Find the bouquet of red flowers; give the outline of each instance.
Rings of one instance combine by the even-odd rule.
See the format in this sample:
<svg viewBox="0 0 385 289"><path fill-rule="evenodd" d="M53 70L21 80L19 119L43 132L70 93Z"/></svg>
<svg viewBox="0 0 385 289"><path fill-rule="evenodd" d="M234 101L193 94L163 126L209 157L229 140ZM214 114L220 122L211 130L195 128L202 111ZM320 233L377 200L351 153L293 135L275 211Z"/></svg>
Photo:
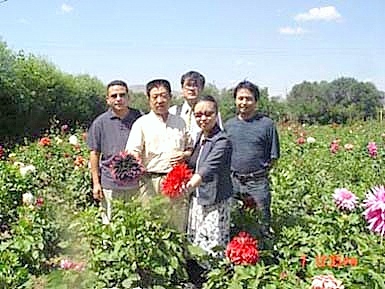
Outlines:
<svg viewBox="0 0 385 289"><path fill-rule="evenodd" d="M128 152L123 151L114 156L111 161L110 166L111 173L116 182L121 185L125 185L131 182L140 178L144 174L145 170L143 166L137 158L131 154L127 153Z"/></svg>
<svg viewBox="0 0 385 289"><path fill-rule="evenodd" d="M161 188L162 194L168 197L172 198L176 198L182 195L184 186L185 186L192 176L192 172L187 166L184 162L179 164L175 165L172 169L166 176L161 185Z"/></svg>
<svg viewBox="0 0 385 289"><path fill-rule="evenodd" d="M230 261L236 265L252 265L256 264L259 258L259 255L257 247L257 240L252 237L249 233L245 232L241 232L231 240L227 246L226 251L226 255L230 260Z"/></svg>

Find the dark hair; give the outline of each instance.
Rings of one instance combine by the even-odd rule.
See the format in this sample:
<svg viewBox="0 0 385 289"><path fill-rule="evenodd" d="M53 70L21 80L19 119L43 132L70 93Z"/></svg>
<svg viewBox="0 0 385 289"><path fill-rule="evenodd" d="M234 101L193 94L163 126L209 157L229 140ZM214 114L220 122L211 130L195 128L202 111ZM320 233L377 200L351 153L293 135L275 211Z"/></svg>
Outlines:
<svg viewBox="0 0 385 289"><path fill-rule="evenodd" d="M108 91L111 86L116 86L114 85L121 86L125 87L127 92L128 92L128 87L127 83L121 80L115 80L111 81L109 84L108 82L107 89L107 93L108 95Z"/></svg>
<svg viewBox="0 0 385 289"><path fill-rule="evenodd" d="M170 82L164 79L156 79L147 83L146 88L146 92L148 97L150 97L150 91L155 87L157 87L158 88L163 86L167 90L171 97L171 87Z"/></svg>
<svg viewBox="0 0 385 289"><path fill-rule="evenodd" d="M241 82L235 87L233 94L233 97L236 98L236 93L237 95L238 90L242 89L246 89L250 91L254 97L256 102L257 101L258 101L260 97L260 93L258 87L250 81L245 80Z"/></svg>
<svg viewBox="0 0 385 289"><path fill-rule="evenodd" d="M185 82L190 80L195 82L203 89L205 85L205 78L203 75L196 71L190 71L182 75L181 80L181 85L183 86Z"/></svg>
<svg viewBox="0 0 385 289"><path fill-rule="evenodd" d="M206 101L214 103L215 111L217 115L218 113L218 104L216 100L213 96L209 95L204 95L199 98L198 103L204 101Z"/></svg>

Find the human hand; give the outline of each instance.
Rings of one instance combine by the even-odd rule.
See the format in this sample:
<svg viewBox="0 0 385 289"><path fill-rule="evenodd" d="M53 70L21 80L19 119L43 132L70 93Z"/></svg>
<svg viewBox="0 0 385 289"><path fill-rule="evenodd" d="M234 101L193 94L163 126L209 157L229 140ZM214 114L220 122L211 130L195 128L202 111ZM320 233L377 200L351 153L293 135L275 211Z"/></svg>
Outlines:
<svg viewBox="0 0 385 289"><path fill-rule="evenodd" d="M102 200L104 196L103 197L103 192L100 184L98 184L93 186L93 198L96 200L100 201Z"/></svg>
<svg viewBox="0 0 385 289"><path fill-rule="evenodd" d="M186 185L186 189L189 191L191 191L196 188L201 184L202 180L201 176L198 174L194 174L189 181L188 181Z"/></svg>

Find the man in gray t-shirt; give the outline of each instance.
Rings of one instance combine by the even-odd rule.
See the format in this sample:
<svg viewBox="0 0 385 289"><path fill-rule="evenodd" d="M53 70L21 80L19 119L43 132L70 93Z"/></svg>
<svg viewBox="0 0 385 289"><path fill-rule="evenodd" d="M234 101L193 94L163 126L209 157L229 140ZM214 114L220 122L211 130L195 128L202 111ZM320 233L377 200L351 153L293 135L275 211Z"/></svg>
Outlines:
<svg viewBox="0 0 385 289"><path fill-rule="evenodd" d="M268 177L269 170L273 164L280 156L279 137L274 123L271 119L256 112L256 108L259 97L259 91L256 85L248 81L243 81L236 86L234 93L235 103L239 114L225 123L225 129L229 136L233 147L231 167L234 195L243 198L251 197L256 206L261 210L262 224L262 233L266 238L269 234L271 214L270 212L271 196Z"/></svg>
<svg viewBox="0 0 385 289"><path fill-rule="evenodd" d="M125 150L125 147L132 125L141 115L140 111L128 107L129 99L127 84L120 80L115 80L107 85L107 92L106 99L109 109L94 120L88 131L87 142L90 152L90 160L94 199L99 200L103 209L102 216L102 222L107 225L111 218L111 202L113 198L127 199L138 191L138 181L123 185L113 179L110 169L111 161L115 155Z"/></svg>

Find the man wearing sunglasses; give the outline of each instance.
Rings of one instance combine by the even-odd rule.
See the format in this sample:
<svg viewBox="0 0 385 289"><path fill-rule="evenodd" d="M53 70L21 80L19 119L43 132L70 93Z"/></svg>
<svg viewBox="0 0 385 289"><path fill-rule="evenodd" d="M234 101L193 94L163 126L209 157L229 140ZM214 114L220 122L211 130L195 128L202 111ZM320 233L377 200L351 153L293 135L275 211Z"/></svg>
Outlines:
<svg viewBox="0 0 385 289"><path fill-rule="evenodd" d="M141 115L140 111L129 107L129 97L127 84L121 80L114 80L107 85L107 89L106 102L109 107L107 111L97 117L93 122L88 131L87 143L90 150L90 156L91 172L93 188L93 197L100 202L102 209L102 220L103 224L108 224L111 219L111 200L117 198L127 200L138 192L138 182L122 185L114 180L110 170L110 165L114 156L124 150L132 125Z"/></svg>

